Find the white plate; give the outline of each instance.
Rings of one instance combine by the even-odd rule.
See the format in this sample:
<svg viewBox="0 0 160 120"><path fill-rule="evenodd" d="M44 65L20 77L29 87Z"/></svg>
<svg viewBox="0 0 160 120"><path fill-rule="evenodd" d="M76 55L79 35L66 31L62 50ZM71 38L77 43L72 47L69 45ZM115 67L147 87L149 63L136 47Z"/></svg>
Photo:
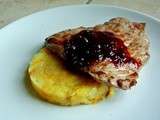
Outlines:
<svg viewBox="0 0 160 120"><path fill-rule="evenodd" d="M19 20L5 27L0 30L0 92L0 120L82 120L80 119L95 120L99 119L112 120L159 120L160 118L160 72L160 54L159 56L160 48L160 22L154 18L137 12L126 9L111 6L93 5L81 5L79 6L74 6L60 7L43 11L26 17ZM117 16L125 17L133 21L147 22L147 30L150 40L151 45L150 49L151 57L147 65L143 69L140 74L139 80L137 86L133 87L131 90L118 92L114 97L105 100L97 104L93 105L84 105L72 107L62 107L50 104L46 102L40 100L30 95L25 86L24 78L24 74L28 64L32 57L44 43L44 39L48 36L59 31L63 30L67 28L71 28L79 26L91 26L100 23L102 23L114 17L119 17Z"/></svg>

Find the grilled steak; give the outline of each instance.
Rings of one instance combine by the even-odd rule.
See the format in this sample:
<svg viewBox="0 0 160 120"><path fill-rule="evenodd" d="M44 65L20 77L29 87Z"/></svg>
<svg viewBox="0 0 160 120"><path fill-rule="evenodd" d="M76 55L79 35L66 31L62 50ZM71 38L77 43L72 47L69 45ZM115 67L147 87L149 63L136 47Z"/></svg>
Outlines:
<svg viewBox="0 0 160 120"><path fill-rule="evenodd" d="M53 35L47 38L45 43L46 47L50 49L54 53L58 54L62 58L66 61L65 62L76 69L80 70L87 73L92 76L95 80L107 83L107 84L123 89L128 89L137 83L136 79L137 79L139 71L149 58L149 42L147 36L145 32L145 23L130 22L130 21L124 18L114 18L107 22L103 24L97 25L93 27L81 27L73 29L66 30Z"/></svg>

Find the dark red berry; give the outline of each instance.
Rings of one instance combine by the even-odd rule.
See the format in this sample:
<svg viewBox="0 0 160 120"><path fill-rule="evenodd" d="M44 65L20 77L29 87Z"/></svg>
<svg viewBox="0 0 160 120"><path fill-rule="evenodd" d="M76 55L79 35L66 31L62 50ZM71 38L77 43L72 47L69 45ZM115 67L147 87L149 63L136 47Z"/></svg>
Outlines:
<svg viewBox="0 0 160 120"><path fill-rule="evenodd" d="M78 68L80 67L84 67L89 65L93 62L98 60L99 61L106 59L106 58L116 65L116 66L119 65L126 63L130 63L137 64L137 66L139 66L139 62L138 62L133 58L131 56L127 48L124 44L122 40L116 37L115 36L115 35L109 32L103 32L87 30L84 30L79 33L73 36L72 36L71 40L67 41L64 46L64 53L65 59L68 64L73 65Z"/></svg>

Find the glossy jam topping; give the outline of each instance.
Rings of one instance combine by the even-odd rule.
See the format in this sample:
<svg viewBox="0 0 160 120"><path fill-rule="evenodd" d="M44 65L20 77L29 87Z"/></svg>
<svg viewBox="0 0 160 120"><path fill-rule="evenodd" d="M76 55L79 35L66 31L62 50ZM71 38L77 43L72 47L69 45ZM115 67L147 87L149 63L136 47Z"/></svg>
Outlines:
<svg viewBox="0 0 160 120"><path fill-rule="evenodd" d="M137 65L138 68L140 65L140 63L133 58L131 56L128 51L127 47L124 44L122 40L114 36L115 35L109 32L105 32L86 30L84 30L79 33L73 36L72 36L71 40L67 41L64 46L64 56L66 60L67 64L69 64L79 68L80 67L84 67L88 66L94 62L105 60L105 59L110 61L110 62L114 63L115 66L120 65L127 63L132 63Z"/></svg>

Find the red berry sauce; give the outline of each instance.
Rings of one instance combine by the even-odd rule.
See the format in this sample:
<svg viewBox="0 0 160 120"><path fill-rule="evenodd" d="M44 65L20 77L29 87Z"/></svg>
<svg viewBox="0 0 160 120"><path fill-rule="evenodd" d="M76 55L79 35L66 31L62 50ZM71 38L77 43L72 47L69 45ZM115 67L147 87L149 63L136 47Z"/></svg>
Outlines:
<svg viewBox="0 0 160 120"><path fill-rule="evenodd" d="M91 63L104 60L106 59L113 63L115 66L122 65L127 63L131 63L138 66L139 67L141 64L140 62L133 58L131 56L127 48L124 44L122 40L116 37L115 36L113 33L109 32L104 32L88 30L84 30L79 33L73 36L72 37L70 40L65 42L64 47L64 56L67 63L68 64L73 66L77 68L85 67L91 65Z"/></svg>

